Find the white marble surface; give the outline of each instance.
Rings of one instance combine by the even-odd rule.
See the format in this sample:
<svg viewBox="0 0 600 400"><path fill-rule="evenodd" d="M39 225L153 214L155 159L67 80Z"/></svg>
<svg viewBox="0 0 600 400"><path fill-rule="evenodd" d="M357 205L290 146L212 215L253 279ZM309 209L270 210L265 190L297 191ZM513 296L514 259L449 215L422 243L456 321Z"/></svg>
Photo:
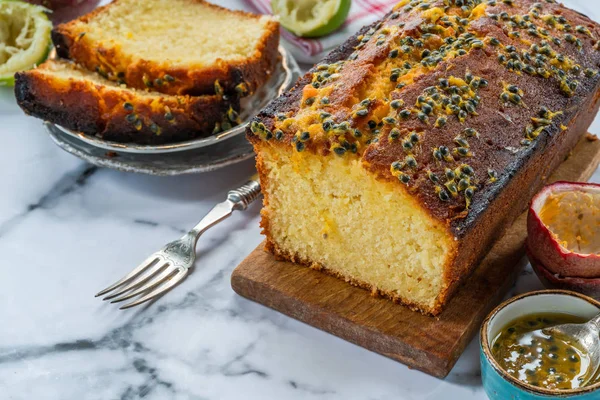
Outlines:
<svg viewBox="0 0 600 400"><path fill-rule="evenodd" d="M261 242L258 225L258 204L209 231L200 243L197 267L184 284L149 307L124 312L93 297L93 293L133 267L147 255L192 226L230 188L242 183L254 168L250 161L209 174L166 178L144 176L93 168L61 150L50 141L38 120L22 115L9 90L0 89L0 135L3 143L0 160L0 338L0 399L26 400L61 399L346 399L486 399L480 383L477 343L475 339L446 380L435 379L236 296L228 283L232 269ZM542 287L535 276L527 269L512 292L522 292ZM574 0L569 3L593 16L596 0ZM600 134L600 118L590 130ZM597 171L594 180L600 182L600 175Z"/></svg>

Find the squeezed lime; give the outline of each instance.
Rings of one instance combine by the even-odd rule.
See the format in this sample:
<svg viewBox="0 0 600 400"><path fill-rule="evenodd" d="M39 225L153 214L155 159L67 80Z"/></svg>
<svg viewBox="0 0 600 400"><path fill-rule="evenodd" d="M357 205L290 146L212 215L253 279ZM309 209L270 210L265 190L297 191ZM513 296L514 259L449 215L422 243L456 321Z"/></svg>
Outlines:
<svg viewBox="0 0 600 400"><path fill-rule="evenodd" d="M272 0L271 5L274 14L279 16L282 26L296 35L303 37L317 37L324 36L338 29L345 21L348 15L352 0Z"/></svg>
<svg viewBox="0 0 600 400"><path fill-rule="evenodd" d="M46 60L51 47L51 34L52 24L47 15L47 10L43 7L16 0L0 0L0 86L14 86L14 74L19 71L31 69Z"/></svg>

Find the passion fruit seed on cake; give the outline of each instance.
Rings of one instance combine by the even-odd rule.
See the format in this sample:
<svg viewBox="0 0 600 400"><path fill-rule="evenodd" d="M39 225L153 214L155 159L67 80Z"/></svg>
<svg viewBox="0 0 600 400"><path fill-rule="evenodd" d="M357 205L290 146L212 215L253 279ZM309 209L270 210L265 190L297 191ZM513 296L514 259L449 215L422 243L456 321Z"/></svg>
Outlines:
<svg viewBox="0 0 600 400"><path fill-rule="evenodd" d="M265 196L262 222L268 249L283 258L318 268L427 313L439 314L457 286L473 269L495 241L524 208L537 189L567 155L590 124L598 108L600 27L589 19L552 1L403 0L382 20L363 29L306 74L293 89L276 100L252 122L247 133L257 152L257 163Z"/></svg>

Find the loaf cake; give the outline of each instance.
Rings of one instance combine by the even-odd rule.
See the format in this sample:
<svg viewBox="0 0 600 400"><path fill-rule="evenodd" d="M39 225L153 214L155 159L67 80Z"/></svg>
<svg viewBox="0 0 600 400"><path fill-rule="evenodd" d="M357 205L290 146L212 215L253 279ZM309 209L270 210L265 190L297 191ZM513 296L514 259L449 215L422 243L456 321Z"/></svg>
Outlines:
<svg viewBox="0 0 600 400"><path fill-rule="evenodd" d="M366 27L312 68L292 89L274 101L253 120L246 134L254 146L264 199L261 222L267 249L280 258L321 270L427 314L438 315L457 288L519 214L554 169L564 160L592 121L598 109L600 92L600 27L592 20L553 1L511 0L402 0L380 21Z"/></svg>
<svg viewBox="0 0 600 400"><path fill-rule="evenodd" d="M72 130L96 136L106 140L121 142L133 142L143 144L159 144L180 141L208 135L225 130L238 123L239 99L235 95L223 100L223 95L182 96L176 95L171 96L149 91L128 88L67 61L61 60L49 60L37 68L16 74L15 94L18 103L26 113L55 123Z"/></svg>
<svg viewBox="0 0 600 400"><path fill-rule="evenodd" d="M68 23L57 26L51 34L59 57L69 58L110 79L137 89L149 88L162 93L174 95L184 95L215 94L215 89L244 96L249 94L264 82L275 67L278 59L279 23L270 17L255 15L239 11L233 11L199 0L116 0L108 5L97 9L93 12Z"/></svg>

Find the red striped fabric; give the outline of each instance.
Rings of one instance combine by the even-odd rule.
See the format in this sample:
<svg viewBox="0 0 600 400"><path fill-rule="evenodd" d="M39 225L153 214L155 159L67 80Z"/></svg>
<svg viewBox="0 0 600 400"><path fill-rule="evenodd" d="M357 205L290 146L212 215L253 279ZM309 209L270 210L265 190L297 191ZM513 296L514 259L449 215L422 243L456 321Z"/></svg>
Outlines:
<svg viewBox="0 0 600 400"><path fill-rule="evenodd" d="M315 62L324 55L323 53L331 50L339 45L348 37L353 34L363 26L368 24L380 18L392 8L396 4L398 0L353 0L349 15L344 25L336 32L323 38L311 39L300 38L287 31L282 28L282 38L293 47L292 51L299 61L308 62ZM244 0L255 12L262 14L272 14L270 0Z"/></svg>

